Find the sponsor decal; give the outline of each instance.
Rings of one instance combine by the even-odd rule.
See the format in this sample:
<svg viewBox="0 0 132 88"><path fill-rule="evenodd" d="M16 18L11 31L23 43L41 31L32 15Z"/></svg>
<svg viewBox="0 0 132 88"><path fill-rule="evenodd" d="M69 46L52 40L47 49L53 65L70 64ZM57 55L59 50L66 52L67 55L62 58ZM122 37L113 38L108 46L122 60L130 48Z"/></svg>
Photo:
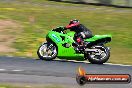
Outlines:
<svg viewBox="0 0 132 88"><path fill-rule="evenodd" d="M54 37L59 43L60 41L55 34L52 34L53 38Z"/></svg>

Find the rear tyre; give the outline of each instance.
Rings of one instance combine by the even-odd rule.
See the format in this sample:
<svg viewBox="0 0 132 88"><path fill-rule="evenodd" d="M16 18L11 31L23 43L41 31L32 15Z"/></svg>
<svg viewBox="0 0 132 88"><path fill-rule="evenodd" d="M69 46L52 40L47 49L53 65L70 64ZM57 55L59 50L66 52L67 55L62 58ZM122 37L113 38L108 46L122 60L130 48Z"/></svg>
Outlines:
<svg viewBox="0 0 132 88"><path fill-rule="evenodd" d="M52 43L45 43L41 45L38 49L37 53L38 57L42 60L50 61L56 58L57 54L57 49L56 45L55 45Z"/></svg>
<svg viewBox="0 0 132 88"><path fill-rule="evenodd" d="M91 52L85 53L84 57L85 55L85 59L88 59L90 63L95 64L102 64L108 61L108 60L110 56L110 51L108 47L102 46L95 46L91 47L94 49L98 49L99 52Z"/></svg>

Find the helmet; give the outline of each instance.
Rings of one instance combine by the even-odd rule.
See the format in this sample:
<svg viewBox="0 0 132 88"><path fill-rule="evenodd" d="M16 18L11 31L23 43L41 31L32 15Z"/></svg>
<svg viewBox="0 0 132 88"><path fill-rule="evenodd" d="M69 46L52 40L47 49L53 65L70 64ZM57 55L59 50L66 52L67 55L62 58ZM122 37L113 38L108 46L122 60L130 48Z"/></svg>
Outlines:
<svg viewBox="0 0 132 88"><path fill-rule="evenodd" d="M75 20L71 20L69 24L69 25L66 26L66 28L70 28L78 26L80 23L77 19L73 19Z"/></svg>

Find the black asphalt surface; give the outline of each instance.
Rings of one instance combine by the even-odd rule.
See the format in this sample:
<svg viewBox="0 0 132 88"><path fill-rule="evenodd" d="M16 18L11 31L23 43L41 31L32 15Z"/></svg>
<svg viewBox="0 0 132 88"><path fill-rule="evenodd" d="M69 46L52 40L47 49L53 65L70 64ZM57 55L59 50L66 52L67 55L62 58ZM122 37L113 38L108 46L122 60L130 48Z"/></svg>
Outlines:
<svg viewBox="0 0 132 88"><path fill-rule="evenodd" d="M76 78L75 80L77 70L79 66L81 66L85 69L87 73L92 74L113 74L111 73L118 74L128 74L132 75L132 66L126 66L108 65L99 65L84 63L80 62L76 62L58 61L47 61L37 60L29 58L8 57L3 56L1 56L0 59L0 83L21 83L40 84L56 84L70 86L68 87L75 88L80 87L76 82ZM132 83L128 83L130 84L86 84L83 88L121 88L132 88Z"/></svg>

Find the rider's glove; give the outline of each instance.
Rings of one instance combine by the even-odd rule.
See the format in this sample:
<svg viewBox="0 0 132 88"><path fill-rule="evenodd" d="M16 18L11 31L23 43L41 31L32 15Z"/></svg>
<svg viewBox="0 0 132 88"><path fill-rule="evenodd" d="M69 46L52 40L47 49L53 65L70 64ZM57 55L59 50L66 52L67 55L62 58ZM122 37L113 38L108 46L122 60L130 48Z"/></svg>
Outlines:
<svg viewBox="0 0 132 88"><path fill-rule="evenodd" d="M60 26L54 29L52 30L62 31L66 30L66 28L62 26Z"/></svg>

